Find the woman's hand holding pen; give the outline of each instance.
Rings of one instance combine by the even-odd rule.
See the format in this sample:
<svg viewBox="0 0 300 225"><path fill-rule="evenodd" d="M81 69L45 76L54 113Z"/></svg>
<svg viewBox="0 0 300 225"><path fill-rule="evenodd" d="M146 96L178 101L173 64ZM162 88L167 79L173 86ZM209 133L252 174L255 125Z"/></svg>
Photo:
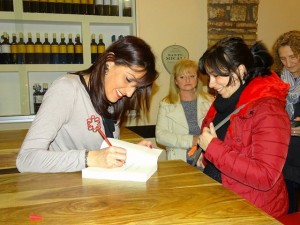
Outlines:
<svg viewBox="0 0 300 225"><path fill-rule="evenodd" d="M198 145L202 148L202 150L206 151L207 148L209 144L214 137L217 137L215 129L213 123L210 123L209 128L204 126L203 131L199 137L198 141Z"/></svg>
<svg viewBox="0 0 300 225"><path fill-rule="evenodd" d="M88 166L90 167L94 167L111 168L120 167L124 165L126 161L126 149L119 147L110 146L99 151L89 151L87 161Z"/></svg>

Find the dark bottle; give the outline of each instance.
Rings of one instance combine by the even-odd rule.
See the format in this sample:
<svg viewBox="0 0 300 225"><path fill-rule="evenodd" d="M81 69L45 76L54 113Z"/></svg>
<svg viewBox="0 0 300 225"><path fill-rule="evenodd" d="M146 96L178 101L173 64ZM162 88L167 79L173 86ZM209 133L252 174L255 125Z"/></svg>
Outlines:
<svg viewBox="0 0 300 225"><path fill-rule="evenodd" d="M87 0L80 0L80 14L87 14Z"/></svg>
<svg viewBox="0 0 300 225"><path fill-rule="evenodd" d="M17 64L17 38L15 33L13 33L12 36L12 40L10 48L11 48L11 64Z"/></svg>
<svg viewBox="0 0 300 225"><path fill-rule="evenodd" d="M56 13L56 0L48 0L47 3L47 13Z"/></svg>
<svg viewBox="0 0 300 225"><path fill-rule="evenodd" d="M103 41L103 35L101 34L99 34L99 41L97 47L97 52L99 56L102 56L104 54L105 50L105 45Z"/></svg>
<svg viewBox="0 0 300 225"><path fill-rule="evenodd" d="M72 0L65 0L64 3L64 13L67 14L72 14Z"/></svg>
<svg viewBox="0 0 300 225"><path fill-rule="evenodd" d="M55 7L56 5L55 9L57 14L63 14L64 12L63 8L64 10L64 0L56 0L56 2Z"/></svg>
<svg viewBox="0 0 300 225"><path fill-rule="evenodd" d="M80 40L80 36L81 35L77 34L75 40L75 46L74 61L75 64L83 64L83 48L82 44Z"/></svg>
<svg viewBox="0 0 300 225"><path fill-rule="evenodd" d="M34 45L35 60L33 61L37 64L43 64L43 55L42 42L40 40L40 34L38 33L36 33L36 41Z"/></svg>
<svg viewBox="0 0 300 225"><path fill-rule="evenodd" d="M110 0L104 0L103 9L103 15L106 16L110 16Z"/></svg>
<svg viewBox="0 0 300 225"><path fill-rule="evenodd" d="M50 58L50 63L53 64L58 64L59 62L59 50L58 43L56 39L56 33L53 33L53 40L50 47L51 51Z"/></svg>
<svg viewBox="0 0 300 225"><path fill-rule="evenodd" d="M2 0L2 5L3 3L2 7L3 5L2 11L14 11L13 6L13 0Z"/></svg>
<svg viewBox="0 0 300 225"><path fill-rule="evenodd" d="M71 32L68 36L67 50L66 59L67 64L73 64L74 62L74 49L75 47L72 39L72 35Z"/></svg>
<svg viewBox="0 0 300 225"><path fill-rule="evenodd" d="M39 0L39 12L42 13L47 13L47 0Z"/></svg>
<svg viewBox="0 0 300 225"><path fill-rule="evenodd" d="M103 0L95 0L95 15L103 15L104 14L103 9Z"/></svg>
<svg viewBox="0 0 300 225"><path fill-rule="evenodd" d="M124 0L123 15L125 17L131 17L132 15L132 13L131 0Z"/></svg>
<svg viewBox="0 0 300 225"><path fill-rule="evenodd" d="M17 64L25 64L26 62L26 46L24 41L23 34L21 31L19 34L19 41L17 45Z"/></svg>
<svg viewBox="0 0 300 225"><path fill-rule="evenodd" d="M26 44L26 55L25 53L26 64L33 64L35 63L35 59L34 44L32 40L32 36L30 31L28 34L28 40Z"/></svg>
<svg viewBox="0 0 300 225"><path fill-rule="evenodd" d="M66 59L67 47L65 40L64 34L62 32L61 37L61 42L59 44L59 64L65 64L67 63Z"/></svg>
<svg viewBox="0 0 300 225"><path fill-rule="evenodd" d="M97 44L95 40L95 34L92 34L91 43L90 45L91 49L91 63L94 63L96 60L98 55L97 52Z"/></svg>
<svg viewBox="0 0 300 225"><path fill-rule="evenodd" d="M80 0L72 0L73 4L72 5L72 10L73 14L80 14Z"/></svg>
<svg viewBox="0 0 300 225"><path fill-rule="evenodd" d="M111 40L112 43L116 41L116 35L112 35Z"/></svg>
<svg viewBox="0 0 300 225"><path fill-rule="evenodd" d="M10 64L11 62L11 44L9 42L9 38L7 32L4 32L2 36L1 37L3 40L2 44L1 42L2 54L1 56L2 60L2 64Z"/></svg>
<svg viewBox="0 0 300 225"><path fill-rule="evenodd" d="M111 0L110 13L111 16L119 16L119 0Z"/></svg>
<svg viewBox="0 0 300 225"><path fill-rule="evenodd" d="M31 0L30 3L30 9L31 11L29 12L37 13L35 12L39 12L39 0Z"/></svg>
<svg viewBox="0 0 300 225"><path fill-rule="evenodd" d="M33 90L34 90L33 95L33 101L34 109L34 113L35 115L38 111L42 103L43 96L42 89L41 85L37 83L35 85L34 83Z"/></svg>
<svg viewBox="0 0 300 225"><path fill-rule="evenodd" d="M95 9L94 0L87 0L87 14L90 15L94 15L95 13Z"/></svg>
<svg viewBox="0 0 300 225"><path fill-rule="evenodd" d="M30 5L30 0L23 0L23 12L31 12Z"/></svg>
<svg viewBox="0 0 300 225"><path fill-rule="evenodd" d="M45 33L44 36L45 39L43 44L42 46L43 58L42 56L43 60L43 63L46 64L50 64L50 56L51 54L50 43L48 39L48 33Z"/></svg>

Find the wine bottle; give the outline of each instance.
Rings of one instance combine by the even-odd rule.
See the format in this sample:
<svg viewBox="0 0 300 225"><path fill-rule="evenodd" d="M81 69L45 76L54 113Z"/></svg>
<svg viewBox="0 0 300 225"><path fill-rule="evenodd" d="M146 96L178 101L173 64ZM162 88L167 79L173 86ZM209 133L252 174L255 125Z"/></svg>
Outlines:
<svg viewBox="0 0 300 225"><path fill-rule="evenodd" d="M104 14L103 9L103 0L96 0L95 3L95 15L103 15Z"/></svg>
<svg viewBox="0 0 300 225"><path fill-rule="evenodd" d="M105 50L105 45L103 41L103 35L101 34L99 34L99 41L97 47L97 52L99 56L102 56L104 54Z"/></svg>
<svg viewBox="0 0 300 225"><path fill-rule="evenodd" d="M46 64L50 64L50 56L51 54L50 43L48 39L48 33L45 33L44 36L45 39L43 44L42 46L43 58L42 56L43 60L43 63Z"/></svg>
<svg viewBox="0 0 300 225"><path fill-rule="evenodd" d="M64 34L62 32L61 36L61 40L59 44L59 64L65 64L67 63L66 60L67 46L65 40Z"/></svg>
<svg viewBox="0 0 300 225"><path fill-rule="evenodd" d="M42 89L41 85L37 83L33 85L33 91L34 89L33 96L33 100L34 110L34 114L38 114L37 113L42 103L43 96Z"/></svg>
<svg viewBox="0 0 300 225"><path fill-rule="evenodd" d="M95 40L95 34L92 34L91 45L90 44L91 48L91 63L94 63L96 61L97 57L97 44Z"/></svg>
<svg viewBox="0 0 300 225"><path fill-rule="evenodd" d="M10 48L11 48L11 64L17 64L17 40L16 33L13 33L12 36L12 40Z"/></svg>
<svg viewBox="0 0 300 225"><path fill-rule="evenodd" d="M112 35L111 40L112 43L116 41L116 35Z"/></svg>
<svg viewBox="0 0 300 225"><path fill-rule="evenodd" d="M124 0L123 15L125 17L131 17L132 15L132 13L131 0Z"/></svg>
<svg viewBox="0 0 300 225"><path fill-rule="evenodd" d="M34 61L35 59L34 44L32 40L32 35L30 31L28 34L28 40L26 44L26 55L25 53L26 64L32 64L36 63Z"/></svg>
<svg viewBox="0 0 300 225"><path fill-rule="evenodd" d="M64 9L64 0L56 0L56 2L55 7L56 5L55 9L57 14L63 14L64 12L63 7Z"/></svg>
<svg viewBox="0 0 300 225"><path fill-rule="evenodd" d="M87 14L87 0L80 0L80 14L84 14L83 15Z"/></svg>
<svg viewBox="0 0 300 225"><path fill-rule="evenodd" d="M59 62L59 50L58 43L56 39L56 33L53 33L53 40L50 47L51 51L50 58L50 63L53 64L58 64Z"/></svg>
<svg viewBox="0 0 300 225"><path fill-rule="evenodd" d="M39 0L39 12L42 13L47 13L47 0Z"/></svg>
<svg viewBox="0 0 300 225"><path fill-rule="evenodd" d="M119 16L119 0L111 0L110 13L111 16Z"/></svg>
<svg viewBox="0 0 300 225"><path fill-rule="evenodd" d="M80 0L72 0L73 4L72 5L73 14L80 14Z"/></svg>
<svg viewBox="0 0 300 225"><path fill-rule="evenodd" d="M103 15L106 16L110 16L110 0L104 0L103 9Z"/></svg>
<svg viewBox="0 0 300 225"><path fill-rule="evenodd" d="M30 5L30 0L23 0L22 4L23 2L23 12L31 12Z"/></svg>
<svg viewBox="0 0 300 225"><path fill-rule="evenodd" d="M26 62L26 46L24 40L23 34L21 31L19 34L19 41L17 45L17 64L25 64Z"/></svg>
<svg viewBox="0 0 300 225"><path fill-rule="evenodd" d="M2 11L14 11L13 2L13 0L2 0L2 2L3 6Z"/></svg>
<svg viewBox="0 0 300 225"><path fill-rule="evenodd" d="M4 32L2 37L3 41L1 44L2 54L2 63L5 64L10 64L11 62L11 44L9 42L9 38L7 32Z"/></svg>
<svg viewBox="0 0 300 225"><path fill-rule="evenodd" d="M39 12L39 0L31 0L30 3L30 8L31 12L35 13Z"/></svg>
<svg viewBox="0 0 300 225"><path fill-rule="evenodd" d="M56 0L47 0L47 13L56 13Z"/></svg>
<svg viewBox="0 0 300 225"><path fill-rule="evenodd" d="M71 32L68 36L67 50L66 59L67 64L73 64L74 62L74 44L72 39L72 35Z"/></svg>
<svg viewBox="0 0 300 225"><path fill-rule="evenodd" d="M72 0L65 0L64 3L64 13L67 14L72 14L72 7L73 3L72 5Z"/></svg>
<svg viewBox="0 0 300 225"><path fill-rule="evenodd" d="M81 35L77 34L75 40L75 46L74 61L75 64L82 64L83 62L83 48L82 44L80 40L80 36Z"/></svg>
<svg viewBox="0 0 300 225"><path fill-rule="evenodd" d="M40 40L40 34L38 33L36 33L36 41L34 45L34 49L35 57L34 62L37 64L42 64L43 62L43 55L42 42Z"/></svg>
<svg viewBox="0 0 300 225"><path fill-rule="evenodd" d="M94 0L87 0L87 14L90 15L94 15L95 13L95 9Z"/></svg>

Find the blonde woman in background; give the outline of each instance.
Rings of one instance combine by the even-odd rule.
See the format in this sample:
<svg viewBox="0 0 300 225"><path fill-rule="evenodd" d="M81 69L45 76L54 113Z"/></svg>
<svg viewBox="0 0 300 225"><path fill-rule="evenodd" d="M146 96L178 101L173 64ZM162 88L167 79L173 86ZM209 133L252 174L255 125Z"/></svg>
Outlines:
<svg viewBox="0 0 300 225"><path fill-rule="evenodd" d="M166 97L164 97L160 103L156 127L156 142L165 146L167 151L167 159L169 160L180 159L191 164L193 159L186 154L193 146L197 146L198 137L200 134L200 127L203 119L212 101L212 97L203 91L203 86L201 81L197 63L194 60L184 59L179 61L174 65L170 80L169 93Z"/></svg>

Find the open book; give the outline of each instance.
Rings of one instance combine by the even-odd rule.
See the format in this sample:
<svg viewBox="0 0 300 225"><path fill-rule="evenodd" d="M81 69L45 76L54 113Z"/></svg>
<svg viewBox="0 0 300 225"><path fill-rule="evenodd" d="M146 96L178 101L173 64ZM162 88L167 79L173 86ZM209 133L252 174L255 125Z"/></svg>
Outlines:
<svg viewBox="0 0 300 225"><path fill-rule="evenodd" d="M101 179L118 180L137 181L141 182L145 182L156 172L157 168L157 162L158 158L162 151L163 150L157 149L151 149L145 146L139 145L116 139L108 138L112 145L124 148L127 150L127 155L126 164L121 167L115 168L109 168L89 167L82 170L82 177L85 178ZM104 140L101 148L109 147Z"/></svg>

